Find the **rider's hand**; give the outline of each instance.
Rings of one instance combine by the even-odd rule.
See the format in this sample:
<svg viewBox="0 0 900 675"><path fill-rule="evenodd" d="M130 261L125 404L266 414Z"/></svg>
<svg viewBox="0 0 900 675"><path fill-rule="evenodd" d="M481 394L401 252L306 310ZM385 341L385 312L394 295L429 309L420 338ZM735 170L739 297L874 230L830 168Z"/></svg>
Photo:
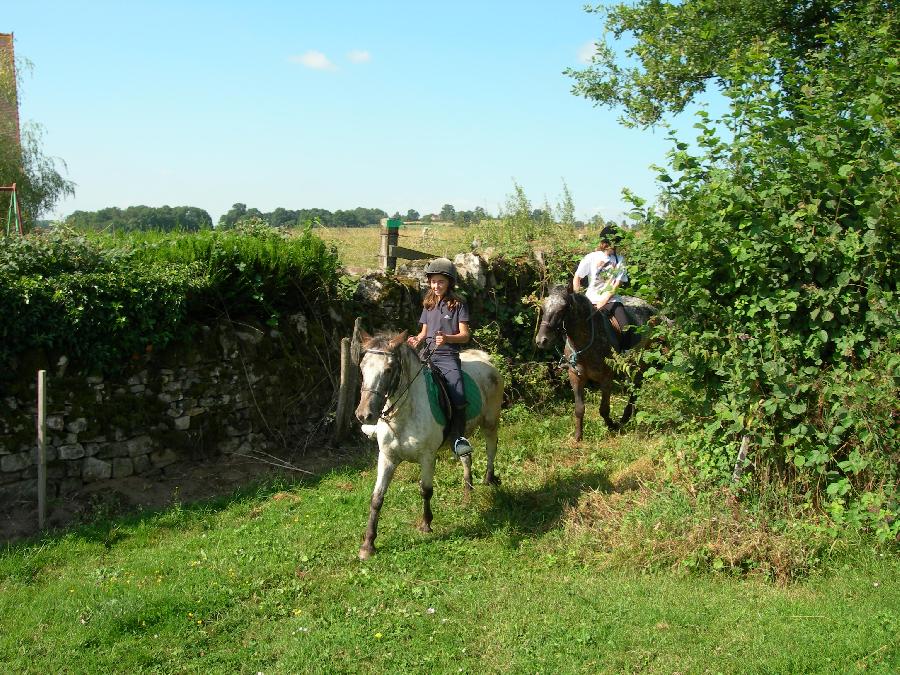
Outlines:
<svg viewBox="0 0 900 675"><path fill-rule="evenodd" d="M420 341L418 337L416 336L410 336L407 340L407 344L411 347L415 348L419 345Z"/></svg>
<svg viewBox="0 0 900 675"><path fill-rule="evenodd" d="M435 340L435 345L440 346L445 343L446 340L443 331L436 331Z"/></svg>

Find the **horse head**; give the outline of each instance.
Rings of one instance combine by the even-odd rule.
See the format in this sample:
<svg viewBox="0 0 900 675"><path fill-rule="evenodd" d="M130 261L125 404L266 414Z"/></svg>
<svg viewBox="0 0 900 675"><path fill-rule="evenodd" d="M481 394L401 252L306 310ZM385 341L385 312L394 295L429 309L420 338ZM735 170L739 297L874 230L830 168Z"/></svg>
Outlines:
<svg viewBox="0 0 900 675"><path fill-rule="evenodd" d="M393 336L371 336L361 331L363 353L360 363L362 379L360 402L355 412L356 418L363 424L375 424L380 416L388 399L398 386L402 367L402 348L407 336L406 332Z"/></svg>
<svg viewBox="0 0 900 675"><path fill-rule="evenodd" d="M560 335L563 330L563 325L569 309L571 293L567 286L559 285L553 287L542 303L541 319L538 332L534 342L538 348L545 349L549 348Z"/></svg>

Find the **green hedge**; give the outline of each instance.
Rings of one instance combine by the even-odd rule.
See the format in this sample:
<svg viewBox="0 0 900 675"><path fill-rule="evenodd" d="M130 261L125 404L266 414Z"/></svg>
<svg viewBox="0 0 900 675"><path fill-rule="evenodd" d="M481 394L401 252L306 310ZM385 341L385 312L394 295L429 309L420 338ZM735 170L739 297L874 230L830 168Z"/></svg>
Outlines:
<svg viewBox="0 0 900 675"><path fill-rule="evenodd" d="M249 318L274 324L282 312L311 310L337 293L340 266L336 251L308 231L289 239L267 227L252 225L223 233L211 231L192 234L79 235L66 231L0 239L0 363L7 374L17 356L30 349L39 348L71 357L87 368L105 372L117 371L135 355L188 335L192 326L220 317Z"/></svg>

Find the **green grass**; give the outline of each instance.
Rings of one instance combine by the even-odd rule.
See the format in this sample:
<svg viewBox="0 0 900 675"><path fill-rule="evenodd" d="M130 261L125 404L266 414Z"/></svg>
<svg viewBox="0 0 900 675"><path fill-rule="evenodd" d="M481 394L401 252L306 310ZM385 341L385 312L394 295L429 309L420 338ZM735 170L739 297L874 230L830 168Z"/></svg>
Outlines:
<svg viewBox="0 0 900 675"><path fill-rule="evenodd" d="M470 503L462 503L460 466L442 455L436 474L433 534L421 535L412 526L421 509L415 465L400 467L383 506L377 556L365 563L356 560L374 478L374 455L305 483L269 485L221 501L97 524L7 549L0 556L0 660L9 672L512 672L896 672L900 665L900 560L867 547L837 555L799 582L779 586L760 577L631 567L599 557L572 522L581 507L597 495L638 494L651 471L630 486L626 477L659 447L659 441L637 432L609 437L593 413L588 417L583 445L571 444L568 406L534 415L520 407L506 410L497 465L504 484L497 490L478 486ZM476 473L483 476L483 455L476 457Z"/></svg>

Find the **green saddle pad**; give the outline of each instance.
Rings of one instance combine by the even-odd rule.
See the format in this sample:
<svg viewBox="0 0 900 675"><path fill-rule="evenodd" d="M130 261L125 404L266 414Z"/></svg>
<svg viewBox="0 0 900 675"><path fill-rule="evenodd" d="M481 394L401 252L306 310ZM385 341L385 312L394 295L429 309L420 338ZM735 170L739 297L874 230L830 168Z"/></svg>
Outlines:
<svg viewBox="0 0 900 675"><path fill-rule="evenodd" d="M466 419L470 420L478 416L482 408L482 400L480 390L469 374L463 371L464 392L466 400ZM426 368L424 373L430 408L436 422L441 425L447 425L446 416L439 403L439 388L430 369Z"/></svg>

